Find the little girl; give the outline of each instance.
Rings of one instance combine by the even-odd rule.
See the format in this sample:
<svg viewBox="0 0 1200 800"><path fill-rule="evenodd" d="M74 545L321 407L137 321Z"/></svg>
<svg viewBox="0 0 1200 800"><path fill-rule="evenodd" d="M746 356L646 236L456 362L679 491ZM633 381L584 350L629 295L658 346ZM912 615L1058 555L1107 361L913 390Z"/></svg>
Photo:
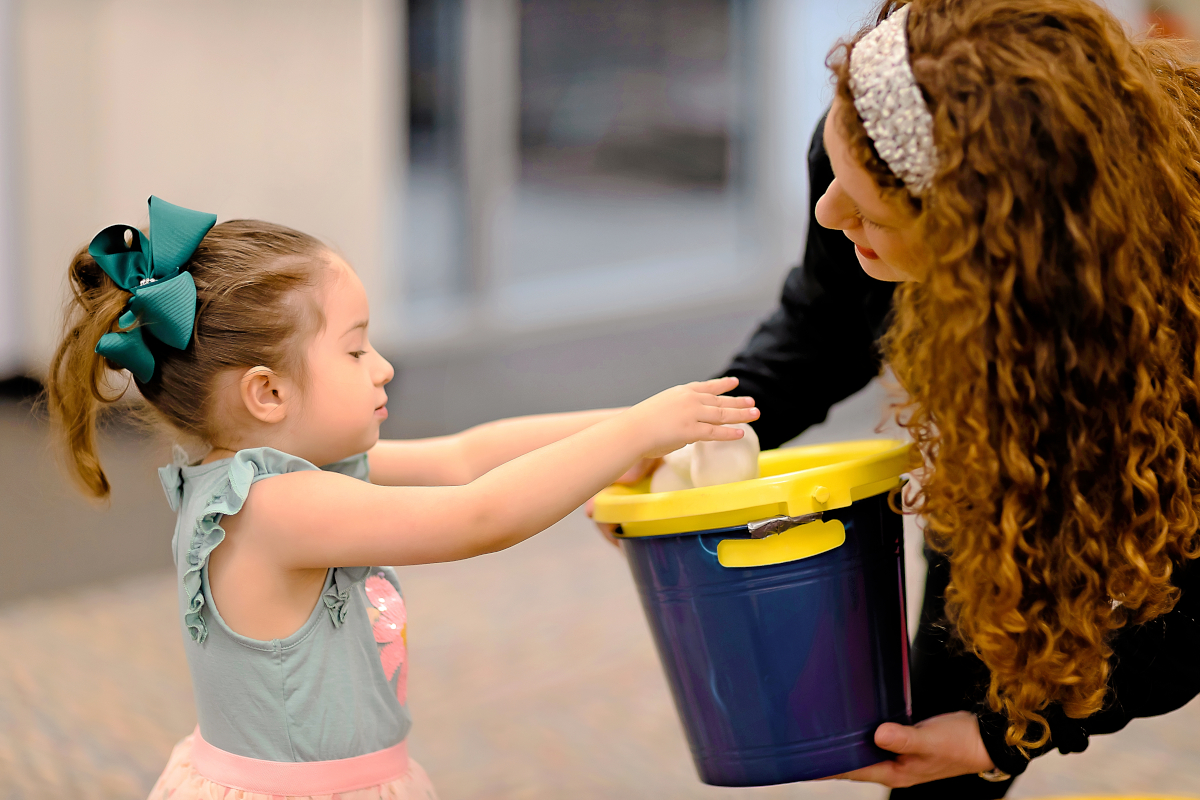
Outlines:
<svg viewBox="0 0 1200 800"><path fill-rule="evenodd" d="M433 798L435 793L423 770L407 757L405 608L391 567L462 559L511 547L564 517L640 459L660 456L691 442L740 439L742 431L725 425L758 417L751 398L721 397L738 383L732 377L672 388L624 411L600 411L505 420L451 436L417 441L378 441L393 369L368 343L368 296L350 266L316 239L282 226L250 220L225 221L151 198L148 234L124 224L107 228L74 257L69 272L73 293L64 337L52 362L48 383L50 406L73 472L89 495L106 497L110 488L95 447L96 413L126 391L111 384L112 369L127 369L148 406L181 437L204 446L208 454L192 464L181 458L159 471L170 505L179 513L173 543L184 642L193 680L198 720L196 731L177 745L151 798L258 798L339 794L343 798Z"/></svg>

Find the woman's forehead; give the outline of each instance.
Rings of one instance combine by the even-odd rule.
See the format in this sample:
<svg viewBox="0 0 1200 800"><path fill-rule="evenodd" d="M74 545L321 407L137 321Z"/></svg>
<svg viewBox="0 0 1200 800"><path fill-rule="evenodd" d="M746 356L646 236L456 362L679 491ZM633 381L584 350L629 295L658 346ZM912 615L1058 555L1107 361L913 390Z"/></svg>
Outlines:
<svg viewBox="0 0 1200 800"><path fill-rule="evenodd" d="M866 168L855 159L840 122L840 116L843 112L844 100L836 97L826 120L823 137L832 168L844 192L859 208L862 212L878 220L896 220L897 210L894 204L884 197L879 187Z"/></svg>

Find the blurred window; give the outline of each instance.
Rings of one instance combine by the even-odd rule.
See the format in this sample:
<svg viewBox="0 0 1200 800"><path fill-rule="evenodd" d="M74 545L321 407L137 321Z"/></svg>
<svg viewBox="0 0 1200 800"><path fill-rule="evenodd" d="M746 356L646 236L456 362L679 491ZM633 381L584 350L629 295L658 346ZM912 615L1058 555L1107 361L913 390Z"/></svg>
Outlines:
<svg viewBox="0 0 1200 800"><path fill-rule="evenodd" d="M406 203L406 265L410 339L445 335L472 321L502 328L624 313L730 285L752 259L745 151L752 126L745 55L751 52L747 21L752 0L408 0L410 162Z"/></svg>
<svg viewBox="0 0 1200 800"><path fill-rule="evenodd" d="M466 290L463 259L455 244L461 230L462 183L459 168L457 129L459 82L457 57L462 5L456 0L408 0L407 48L408 60L408 156L405 243L406 293L415 300L459 294Z"/></svg>

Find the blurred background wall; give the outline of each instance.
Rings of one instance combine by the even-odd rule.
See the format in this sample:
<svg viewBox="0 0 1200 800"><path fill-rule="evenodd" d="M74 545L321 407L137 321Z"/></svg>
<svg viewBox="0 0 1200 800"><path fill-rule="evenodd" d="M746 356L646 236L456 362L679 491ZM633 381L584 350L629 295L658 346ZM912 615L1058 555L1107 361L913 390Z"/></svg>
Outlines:
<svg viewBox="0 0 1200 800"><path fill-rule="evenodd" d="M804 221L804 147L824 101L823 58L834 38L854 28L871 9L861 0L828 8L786 0L629 0L560 2L528 0L386 0L192 3L137 0L4 0L0 230L4 308L0 374L40 374L57 333L65 262L96 230L117 220L144 221L144 197L152 193L229 218L249 214L289 224L323 237L347 254L372 291L382 346L397 354L594 321L653 315L684 307L765 299L800 246Z"/></svg>
<svg viewBox="0 0 1200 800"><path fill-rule="evenodd" d="M15 129L17 117L15 88L17 61L16 44L17 36L14 0L0 0L0 377L7 378L21 373L32 356L24 348L25 337L23 332L24 316L21 311L24 300L24 281L18 258L16 226L18 216Z"/></svg>
<svg viewBox="0 0 1200 800"><path fill-rule="evenodd" d="M143 798L174 742L196 722L176 616L169 543L174 521L161 496L153 468L169 459L169 443L115 414L100 443L114 486L112 503L101 509L78 497L56 463L36 394L59 328L67 261L97 230L117 222L144 224L148 194L230 218L247 215L285 223L322 237L349 258L371 292L373 341L397 366L385 436L438 435L501 416L633 403L669 385L717 373L774 304L783 275L800 253L807 216L806 149L830 94L824 56L875 12L867 0L211 0L0 0L0 510L0 798ZM406 569L402 576L409 593L413 746L445 797L881 797L878 788L825 784L741 792L708 789L697 782L624 563L578 512L546 533L508 552L466 563ZM1200 791L1182 765L1198 759L1194 709L1071 759L1043 759L1013 795L1106 789ZM805 442L885 435L885 392L877 381L800 438ZM1150 8L1140 0L1112 0L1111 8L1132 27L1189 32L1191 0ZM919 531L909 519L910 607L915 615L922 580Z"/></svg>
<svg viewBox="0 0 1200 800"><path fill-rule="evenodd" d="M476 346L535 332L653 318L674 312L764 306L802 243L806 213L805 146L829 95L823 60L835 39L853 31L874 9L866 0L829 4L790 0L270 0L187 3L180 0L1 0L0 28L0 377L42 372L57 334L66 260L98 229L117 220L144 221L144 199L151 192L229 218L248 214L293 225L327 239L351 260L373 293L380 346L397 356ZM1143 9L1141 0L1113 0L1112 8L1136 28L1152 19L1172 31L1190 29L1188 0Z"/></svg>
<svg viewBox="0 0 1200 800"><path fill-rule="evenodd" d="M346 253L375 293L400 261L384 243L396 212L393 201L403 145L399 127L402 12L391 0L193 3L140 0L41 0L9 3L10 72L10 152L18 166L11 189L21 233L9 248L17 263L25 318L20 346L25 368L40 371L52 350L63 294L64 263L100 228L118 221L143 222L146 199L152 192L190 207L217 210L222 218L251 215L285 223L322 236Z"/></svg>

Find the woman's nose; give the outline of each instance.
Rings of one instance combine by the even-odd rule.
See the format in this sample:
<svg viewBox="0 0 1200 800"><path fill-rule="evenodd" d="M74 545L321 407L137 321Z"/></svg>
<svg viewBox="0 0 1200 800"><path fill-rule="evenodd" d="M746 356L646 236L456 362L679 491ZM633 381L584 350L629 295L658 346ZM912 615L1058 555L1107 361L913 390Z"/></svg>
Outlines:
<svg viewBox="0 0 1200 800"><path fill-rule="evenodd" d="M836 177L822 196L817 202L815 209L815 215L819 224L829 229L838 230L849 230L860 224L854 205L841 189Z"/></svg>

